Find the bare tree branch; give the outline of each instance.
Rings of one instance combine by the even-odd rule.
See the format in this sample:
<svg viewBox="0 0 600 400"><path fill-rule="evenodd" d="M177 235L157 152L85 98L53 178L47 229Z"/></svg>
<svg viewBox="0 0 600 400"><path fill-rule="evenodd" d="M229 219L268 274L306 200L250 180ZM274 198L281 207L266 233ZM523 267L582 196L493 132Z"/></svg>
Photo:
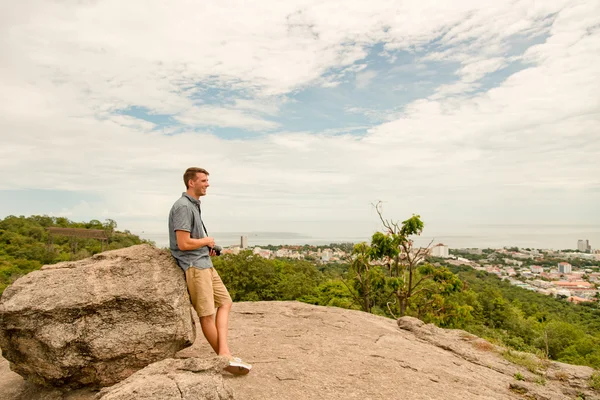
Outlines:
<svg viewBox="0 0 600 400"><path fill-rule="evenodd" d="M397 319L396 315L391 311L390 304L390 302L388 302L386 303L388 310L392 316L396 319ZM397 300L396 298L393 303L391 303L392 304L396 304Z"/></svg>
<svg viewBox="0 0 600 400"><path fill-rule="evenodd" d="M354 294L350 288L346 283L344 280L341 280L344 285L348 290L348 291L354 299L355 302L358 302L359 305L361 305L361 308L365 309L362 306L361 298L355 295Z"/></svg>
<svg viewBox="0 0 600 400"><path fill-rule="evenodd" d="M433 293L433 292L430 288L424 287L420 289L413 293L413 296L417 294L426 291L424 292L428 292Z"/></svg>
<svg viewBox="0 0 600 400"><path fill-rule="evenodd" d="M422 277L421 278L413 287L413 289L416 289L423 281L428 279L432 277L434 275L426 275ZM413 294L415 294L414 292Z"/></svg>

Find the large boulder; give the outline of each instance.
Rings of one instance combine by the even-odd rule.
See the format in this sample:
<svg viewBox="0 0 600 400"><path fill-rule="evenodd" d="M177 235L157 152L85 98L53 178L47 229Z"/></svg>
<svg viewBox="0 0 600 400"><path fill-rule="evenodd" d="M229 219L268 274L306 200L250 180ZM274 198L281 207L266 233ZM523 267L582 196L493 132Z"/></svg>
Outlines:
<svg viewBox="0 0 600 400"><path fill-rule="evenodd" d="M30 381L38 384L73 388L85 386L96 387L110 386L152 363L171 357L178 351L193 344L196 335L190 302L183 272L175 263L168 251L148 245L137 246L101 253L84 260L46 266L19 279L5 290L0 301L0 345L3 357L9 361L11 369Z"/></svg>

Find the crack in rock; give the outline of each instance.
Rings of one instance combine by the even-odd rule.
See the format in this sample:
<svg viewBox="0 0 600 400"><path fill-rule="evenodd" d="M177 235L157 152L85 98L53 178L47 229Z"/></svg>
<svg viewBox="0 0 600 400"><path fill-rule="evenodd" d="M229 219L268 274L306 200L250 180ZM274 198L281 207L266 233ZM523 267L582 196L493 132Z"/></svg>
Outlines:
<svg viewBox="0 0 600 400"><path fill-rule="evenodd" d="M284 377L283 378L276 375L276 378L280 381L295 381L300 380L296 378Z"/></svg>
<svg viewBox="0 0 600 400"><path fill-rule="evenodd" d="M416 372L420 372L420 370L412 366L401 360L395 359L396 358L391 358L376 354L371 354L370 357L381 358L387 360L394 361L396 362L403 368L409 369Z"/></svg>
<svg viewBox="0 0 600 400"><path fill-rule="evenodd" d="M169 377L176 385L177 388L180 393L180 396L182 400L184 400L184 396L182 391L177 381L171 377Z"/></svg>

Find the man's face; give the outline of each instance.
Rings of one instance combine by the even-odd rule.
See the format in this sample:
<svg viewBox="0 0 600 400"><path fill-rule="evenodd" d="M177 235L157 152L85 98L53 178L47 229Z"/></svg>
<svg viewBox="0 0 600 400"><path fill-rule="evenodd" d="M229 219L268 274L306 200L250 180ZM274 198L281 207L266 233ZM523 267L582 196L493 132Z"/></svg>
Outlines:
<svg viewBox="0 0 600 400"><path fill-rule="evenodd" d="M190 188L192 188L194 193L196 197L198 197L206 195L207 188L209 187L208 178L207 174L202 173L198 173L196 174L196 178L195 180L190 182Z"/></svg>

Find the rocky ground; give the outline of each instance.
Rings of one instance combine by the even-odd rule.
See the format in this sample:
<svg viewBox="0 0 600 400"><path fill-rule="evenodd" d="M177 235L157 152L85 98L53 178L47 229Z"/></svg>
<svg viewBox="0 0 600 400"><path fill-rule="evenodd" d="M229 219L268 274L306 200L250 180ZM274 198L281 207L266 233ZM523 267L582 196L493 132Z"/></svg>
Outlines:
<svg viewBox="0 0 600 400"><path fill-rule="evenodd" d="M204 398L197 392L200 387L207 391L205 398L224 399L362 399L600 399L599 395L588 387L589 376L595 371L589 368L542 361L529 355L506 351L463 331L440 329L411 318L403 318L400 322L356 311L314 306L296 302L235 303L230 322L230 345L235 354L252 364L253 370L247 376L233 376L220 370L219 363L200 333L194 345L177 353L177 359L155 364L133 375L127 380L100 392L87 390L67 391L48 389L25 383L20 376L10 371L5 360L0 360L0 393L3 400L90 399L163 398L190 399ZM144 391L151 391L150 397L144 397Z"/></svg>

